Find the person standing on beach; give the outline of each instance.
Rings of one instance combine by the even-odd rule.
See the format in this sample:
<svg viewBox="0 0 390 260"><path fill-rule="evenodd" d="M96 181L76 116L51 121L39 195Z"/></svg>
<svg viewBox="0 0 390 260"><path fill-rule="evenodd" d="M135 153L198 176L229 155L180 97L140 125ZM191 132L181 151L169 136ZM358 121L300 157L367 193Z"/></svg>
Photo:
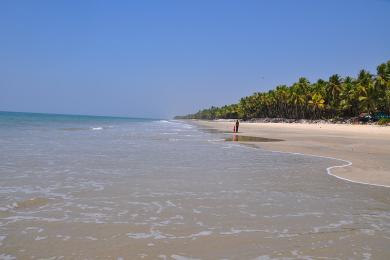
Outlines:
<svg viewBox="0 0 390 260"><path fill-rule="evenodd" d="M238 133L239 125L239 121L237 118L235 125L235 132Z"/></svg>

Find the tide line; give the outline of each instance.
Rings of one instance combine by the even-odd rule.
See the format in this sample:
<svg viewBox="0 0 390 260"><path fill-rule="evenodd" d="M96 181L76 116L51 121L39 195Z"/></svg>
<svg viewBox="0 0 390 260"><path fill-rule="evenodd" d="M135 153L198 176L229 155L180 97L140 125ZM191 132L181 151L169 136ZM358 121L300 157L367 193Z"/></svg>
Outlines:
<svg viewBox="0 0 390 260"><path fill-rule="evenodd" d="M317 155L311 154L307 154L294 152L290 152L271 150L265 149L258 147L254 147L248 146L241 144L239 144L239 146L253 149L258 149L275 153L291 154L304 156L308 156L320 158L330 159L340 161L346 163L342 165L336 165L328 167L326 169L327 174L333 177L346 181L353 183L381 187L390 188L390 186L389 185L385 185L369 183L365 182L357 181L338 176L338 175L332 173L331 170L335 168L342 168L351 166L353 163L350 161L338 158L326 156Z"/></svg>

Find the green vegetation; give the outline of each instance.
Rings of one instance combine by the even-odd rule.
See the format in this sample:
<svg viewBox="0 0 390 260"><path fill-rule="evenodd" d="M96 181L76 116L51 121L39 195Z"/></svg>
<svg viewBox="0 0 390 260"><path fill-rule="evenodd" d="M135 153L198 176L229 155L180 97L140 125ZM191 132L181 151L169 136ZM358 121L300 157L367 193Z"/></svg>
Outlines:
<svg viewBox="0 0 390 260"><path fill-rule="evenodd" d="M379 125L385 125L390 124L390 118L381 118L378 122Z"/></svg>
<svg viewBox="0 0 390 260"><path fill-rule="evenodd" d="M277 118L300 119L328 119L342 117L357 117L361 113L375 114L379 112L390 115L390 61L382 64L377 67L377 75L373 75L365 70L361 70L356 78L348 77L343 78L336 74L331 76L327 81L320 79L314 83L310 83L306 78L302 77L295 83L290 86L282 85L278 86L274 89L267 92L257 92L250 96L244 97L236 104L227 105L220 107L212 107L208 109L201 110L197 113L184 116L177 116L176 119L228 119L237 118L246 120L256 118Z"/></svg>

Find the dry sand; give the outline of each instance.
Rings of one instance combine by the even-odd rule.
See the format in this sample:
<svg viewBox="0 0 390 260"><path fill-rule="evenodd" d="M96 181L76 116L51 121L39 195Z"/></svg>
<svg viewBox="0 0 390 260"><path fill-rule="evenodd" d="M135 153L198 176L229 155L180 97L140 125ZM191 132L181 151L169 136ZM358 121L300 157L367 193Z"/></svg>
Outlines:
<svg viewBox="0 0 390 260"><path fill-rule="evenodd" d="M339 168L333 168L330 172L334 175L350 181L390 187L390 127L385 127L370 125L349 125L327 124L299 124L277 123L249 123L241 122L238 134L244 136L251 136L285 140L281 142L251 142L255 145L268 150L299 153L330 157L346 160L352 162L351 166ZM224 121L197 121L192 121L201 126L227 132L231 132L235 123Z"/></svg>

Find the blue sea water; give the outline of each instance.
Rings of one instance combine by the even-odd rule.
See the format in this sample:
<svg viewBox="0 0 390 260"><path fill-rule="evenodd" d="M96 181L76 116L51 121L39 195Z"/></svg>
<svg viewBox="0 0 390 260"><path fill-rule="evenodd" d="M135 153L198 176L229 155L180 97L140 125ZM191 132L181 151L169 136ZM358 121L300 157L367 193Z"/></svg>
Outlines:
<svg viewBox="0 0 390 260"><path fill-rule="evenodd" d="M0 259L27 258L104 258L125 259L146 258L177 259L196 258L271 259L275 258L302 259L325 257L334 259L361 258L385 259L390 256L390 194L388 189L350 183L326 175L326 168L340 163L339 161L294 154L271 152L224 141L226 134L214 133L187 122L168 120L0 112Z"/></svg>

